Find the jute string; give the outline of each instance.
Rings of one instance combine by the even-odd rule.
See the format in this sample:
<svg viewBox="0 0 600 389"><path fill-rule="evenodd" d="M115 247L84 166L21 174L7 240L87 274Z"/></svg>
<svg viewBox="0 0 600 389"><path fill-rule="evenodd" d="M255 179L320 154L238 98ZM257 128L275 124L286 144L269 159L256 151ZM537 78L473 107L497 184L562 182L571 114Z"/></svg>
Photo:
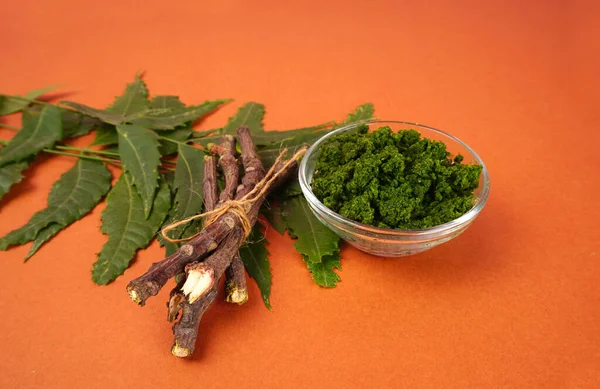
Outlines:
<svg viewBox="0 0 600 389"><path fill-rule="evenodd" d="M293 157L286 161L280 169L276 172L275 171L283 156L287 153L287 149L283 149L263 179L258 182L253 189L239 200L229 200L222 203L214 210L192 216L182 220L174 222L165 227L161 230L161 234L164 239L171 243L175 243L188 241L199 235L201 231L191 236L177 239L170 238L167 233L180 226L185 225L196 219L205 218L204 228L214 222L226 213L230 212L238 218L240 222L246 238L251 234L252 226L248 214L253 204L259 200L271 187L277 178L286 171L287 167L296 161L306 152L306 148L302 148L293 155Z"/></svg>

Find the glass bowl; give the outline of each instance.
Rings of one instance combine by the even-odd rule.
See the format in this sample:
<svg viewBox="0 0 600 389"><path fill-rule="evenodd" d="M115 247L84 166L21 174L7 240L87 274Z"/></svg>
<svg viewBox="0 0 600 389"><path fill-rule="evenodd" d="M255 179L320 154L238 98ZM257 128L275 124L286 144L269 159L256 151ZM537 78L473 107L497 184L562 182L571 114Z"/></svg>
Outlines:
<svg viewBox="0 0 600 389"><path fill-rule="evenodd" d="M400 257L420 253L455 238L467 229L483 209L490 192L490 184L488 171L484 163L474 150L458 138L439 130L421 124L399 121L382 121L377 120L349 125L330 132L318 140L308 149L301 162L298 173L301 189L310 207L316 218L347 242L362 251L378 256L389 257ZM461 216L447 223L425 229L411 230L378 228L350 220L327 208L313 193L310 185L322 144L329 138L344 132L356 131L359 126L369 125L369 133L382 126L389 126L394 133L406 129L412 129L421 133L422 137L434 140L443 141L446 145L448 151L454 155L460 154L464 157L463 164L474 163L483 166L478 187L474 192L474 199L472 208Z"/></svg>

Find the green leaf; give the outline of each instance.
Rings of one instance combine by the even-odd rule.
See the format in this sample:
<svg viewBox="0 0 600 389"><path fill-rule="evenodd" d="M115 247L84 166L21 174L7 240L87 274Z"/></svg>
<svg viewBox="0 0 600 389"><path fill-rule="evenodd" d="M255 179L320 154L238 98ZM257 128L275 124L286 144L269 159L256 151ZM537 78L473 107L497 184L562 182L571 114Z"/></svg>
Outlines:
<svg viewBox="0 0 600 389"><path fill-rule="evenodd" d="M178 221L202 212L204 205L203 190L202 186L204 165L204 153L200 150L188 145L179 145L179 150L174 179L173 184L173 188L175 193L174 200L174 205L170 212L163 227L175 221ZM201 228L201 221L193 221L184 227L181 227L170 232L171 237L178 238L191 235L196 232ZM166 249L167 256L173 253L179 246L179 244L168 243L159 235L159 240Z"/></svg>
<svg viewBox="0 0 600 389"><path fill-rule="evenodd" d="M286 223L291 236L298 239L294 244L294 246L298 252L305 256L307 261L313 263L317 263L321 262L323 257L338 254L340 238L332 231L316 218L310 209L306 199L302 196L297 196L287 200L282 203L283 210Z"/></svg>
<svg viewBox="0 0 600 389"><path fill-rule="evenodd" d="M22 127L26 127L26 126L30 125L31 122L36 122L39 118L42 108L43 107L30 107L28 108L27 108L22 111L21 120Z"/></svg>
<svg viewBox="0 0 600 389"><path fill-rule="evenodd" d="M290 180L289 184L284 187L283 188L283 197L285 198L297 196L302 194L302 190L298 180Z"/></svg>
<svg viewBox="0 0 600 389"><path fill-rule="evenodd" d="M214 100L205 102L200 105L188 107L183 109L176 107L164 109L157 109L146 113L137 118L131 120L131 122L145 126L157 130L171 130L177 127L187 125L191 123L213 111L223 104L231 100Z"/></svg>
<svg viewBox="0 0 600 389"><path fill-rule="evenodd" d="M118 144L118 134L115 127L111 125L104 125L96 129L96 136L94 140L91 145L104 146L113 145Z"/></svg>
<svg viewBox="0 0 600 389"><path fill-rule="evenodd" d="M175 198L174 182L175 172L160 173L160 180L169 186L171 198ZM180 243L172 243L168 242L163 239L162 234L158 233L157 238L161 247L165 247L166 251L166 256L168 256L175 252L180 246ZM173 201L165 219L160 229L160 230L174 221L175 207L175 203Z"/></svg>
<svg viewBox="0 0 600 389"><path fill-rule="evenodd" d="M298 149L303 146L308 146L315 142L328 132L328 130L320 130L312 132L300 134L292 138L276 143L271 143L264 147L257 150L258 154L266 168L270 168L280 153L285 148L289 149L288 156L292 155Z"/></svg>
<svg viewBox="0 0 600 389"><path fill-rule="evenodd" d="M248 239L248 243L240 247L239 254L250 277L255 280L260 290L265 306L270 310L272 310L270 299L272 280L272 275L268 258L269 252L266 247L267 241L258 227L255 225Z"/></svg>
<svg viewBox="0 0 600 389"><path fill-rule="evenodd" d="M154 132L145 128L135 125L122 124L117 126L119 150L120 156L124 170L130 173L133 185L135 186L142 199L146 217L149 217L158 184L158 167L160 163L160 157L158 137Z"/></svg>
<svg viewBox="0 0 600 389"><path fill-rule="evenodd" d="M112 105L107 108L106 111L119 115L121 117L129 117L135 114L148 110L150 103L148 99L149 94L145 82L139 77L139 73L135 78L133 82L128 84L125 90L121 96L116 97Z"/></svg>
<svg viewBox="0 0 600 389"><path fill-rule="evenodd" d="M188 128L182 128L167 132L161 133L161 137L173 140L179 142L186 142L190 137L193 131L192 129ZM162 139L161 138L159 150L161 155L165 156L173 154L178 151L178 145L179 144Z"/></svg>
<svg viewBox="0 0 600 389"><path fill-rule="evenodd" d="M320 263L314 263L309 261L306 256L302 256L304 261L305 261L313 279L317 285L328 288L333 288L341 281L340 277L334 272L334 268L341 270L341 266L339 253L336 254L324 256Z"/></svg>
<svg viewBox="0 0 600 389"><path fill-rule="evenodd" d="M166 95L159 95L154 97L150 103L150 107L152 108L165 109L169 109L173 113L181 112L185 110L186 106L179 98L178 96Z"/></svg>
<svg viewBox="0 0 600 389"><path fill-rule="evenodd" d="M107 125L103 122L95 118L93 118L68 110L63 110L62 121L63 119L63 139L75 138L81 136L86 135L94 129L102 128Z"/></svg>
<svg viewBox="0 0 600 389"><path fill-rule="evenodd" d="M45 93L58 87L59 86L55 85L49 87L33 90L29 92L22 97L18 96L0 95L0 116L6 115L18 112L22 110L32 103L32 99L33 101Z"/></svg>
<svg viewBox="0 0 600 389"><path fill-rule="evenodd" d="M269 223L280 235L284 235L287 229L287 225L285 221L283 213L283 209L279 206L272 206L268 208L264 207L261 208L261 212L266 218Z"/></svg>
<svg viewBox="0 0 600 389"><path fill-rule="evenodd" d="M192 136L193 139L198 139L205 138L209 136L221 136L219 135L222 130L222 128L218 128L216 129L212 129L200 131L194 131L193 135Z"/></svg>
<svg viewBox="0 0 600 389"><path fill-rule="evenodd" d="M146 247L154 236L162 224L171 205L171 198L169 189L167 184L163 182L160 184L150 216L146 219L144 202L133 186L133 181L128 172L123 172L107 196L106 207L102 213L102 230L109 238L99 254L92 271L92 278L95 283L105 285L115 279L125 271L138 249Z"/></svg>
<svg viewBox="0 0 600 389"><path fill-rule="evenodd" d="M181 243L172 243L165 240L160 233L156 235L161 247L165 247L165 258L176 252L179 247L180 247ZM171 207L169 211L165 220L160 228L160 230L169 225L175 220L174 217L175 208Z"/></svg>
<svg viewBox="0 0 600 389"><path fill-rule="evenodd" d="M61 230L64 229L62 225L58 223L50 223L49 225L40 230L31 247L27 255L24 259L25 262L34 255L45 242L49 240Z"/></svg>
<svg viewBox="0 0 600 389"><path fill-rule="evenodd" d="M22 162L11 163L4 166L0 167L0 198L2 198L9 190L11 186L21 181L23 177L22 173L28 166L28 161L20 161Z"/></svg>
<svg viewBox="0 0 600 389"><path fill-rule="evenodd" d="M32 90L25 94L24 97L31 100L36 99L46 93L59 87L59 85L53 85L46 87Z"/></svg>
<svg viewBox="0 0 600 389"><path fill-rule="evenodd" d="M204 204L202 183L204 172L204 153L200 150L191 146L180 144L178 150L178 156L175 173L174 188L176 191L175 197L176 211L174 215L175 220L180 220L202 212Z"/></svg>
<svg viewBox="0 0 600 389"><path fill-rule="evenodd" d="M47 105L42 110L41 114L37 120L28 122L9 142L6 146L0 150L0 166L6 165L7 163L19 161L36 154L45 148L51 147L63 137L61 113L59 109L51 105Z"/></svg>
<svg viewBox="0 0 600 389"><path fill-rule="evenodd" d="M359 122L366 121L373 119L374 111L374 107L372 103L366 103L356 108L351 114L350 112L342 124L346 125Z"/></svg>
<svg viewBox="0 0 600 389"><path fill-rule="evenodd" d="M48 198L48 207L34 214L27 224L20 228L9 233L0 240L0 250L6 250L10 245L23 244L36 239L41 230L53 223L59 224L63 228L78 220L93 209L110 188L111 175L108 169L101 162L79 159L73 167L62 175L53 185Z"/></svg>
<svg viewBox="0 0 600 389"><path fill-rule="evenodd" d="M127 118L117 113L96 109L79 103L68 101L62 101L61 104L69 107L80 113L91 117L96 118L106 123L116 125L125 122Z"/></svg>
<svg viewBox="0 0 600 389"><path fill-rule="evenodd" d="M174 222L202 212L204 204L202 184L204 165L204 153L200 150L188 145L179 145L179 150L174 179L172 184L174 195L174 205L169 212L162 228ZM179 238L183 236L189 236L198 231L201 227L201 221L193 221L184 227L181 227L170 232L170 237ZM159 234L158 239L160 244L166 248L166 257L175 252L180 245L179 243L171 243L165 240Z"/></svg>
<svg viewBox="0 0 600 389"><path fill-rule="evenodd" d="M87 134L95 128L99 128L105 125L101 120L87 116L71 110L61 109L63 130L63 139L74 138ZM37 120L42 110L41 106L38 105L30 107L23 110L22 115L22 123L24 127L29 121Z"/></svg>
<svg viewBox="0 0 600 389"><path fill-rule="evenodd" d="M247 126L249 129L251 134L257 134L264 131L262 120L263 120L265 113L264 105L254 102L245 103L241 108L239 108L236 114L228 120L228 122L222 130L221 134L230 134L235 136L237 133L237 129L242 126Z"/></svg>
<svg viewBox="0 0 600 389"><path fill-rule="evenodd" d="M303 137L312 138L311 134L319 130L323 130L332 123L325 123L314 126L295 129L280 131L269 131L253 134L252 138L255 145L259 148L266 146L271 147L279 147L284 142L294 141L298 137ZM321 131L317 134L324 134L326 131Z"/></svg>

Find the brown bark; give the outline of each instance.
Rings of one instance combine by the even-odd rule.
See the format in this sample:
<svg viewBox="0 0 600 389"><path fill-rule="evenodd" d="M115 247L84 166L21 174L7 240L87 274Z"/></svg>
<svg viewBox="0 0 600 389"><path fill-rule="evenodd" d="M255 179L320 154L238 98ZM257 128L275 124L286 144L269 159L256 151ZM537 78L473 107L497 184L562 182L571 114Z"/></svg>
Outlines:
<svg viewBox="0 0 600 389"><path fill-rule="evenodd" d="M204 156L204 167L203 188L204 202L206 211L212 211L215 207L218 201L217 171L216 161L215 157L211 156Z"/></svg>
<svg viewBox="0 0 600 389"><path fill-rule="evenodd" d="M225 186L219 197L219 203L222 203L233 198L239 181L239 170L235 156L235 138L229 134L222 137L222 142L218 150L219 157L219 165L222 169L225 180Z"/></svg>
<svg viewBox="0 0 600 389"><path fill-rule="evenodd" d="M173 331L175 335L175 339L171 351L173 355L181 358L185 358L191 356L195 349L199 326L202 316L215 299L217 292L216 288L212 288L208 294L195 303L182 305L182 316L180 320L173 325Z"/></svg>

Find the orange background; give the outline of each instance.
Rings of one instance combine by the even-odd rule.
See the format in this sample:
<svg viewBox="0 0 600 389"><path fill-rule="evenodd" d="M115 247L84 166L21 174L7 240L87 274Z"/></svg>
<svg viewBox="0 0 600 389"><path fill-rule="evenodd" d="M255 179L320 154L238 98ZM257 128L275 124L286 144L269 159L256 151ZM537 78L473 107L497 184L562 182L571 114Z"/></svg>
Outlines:
<svg viewBox="0 0 600 389"><path fill-rule="evenodd" d="M99 232L101 206L46 244L26 265L21 262L30 245L0 252L0 388L155 388L271 387L600 388L600 256L599 103L600 3L564 1L413 2L409 1L96 1L61 0L46 2L27 0L3 5L0 32L2 38L1 93L15 94L57 83L69 99L94 106L107 106L141 68L152 94L178 94L188 105L212 98L235 97L235 101L201 123L200 129L221 125L243 102L258 101L267 105L266 129L293 128L341 118L360 103L373 102L380 119L416 121L453 133L477 150L490 169L492 189L488 204L470 229L457 239L423 254L401 259L380 259L343 246L341 284L332 290L316 287L288 237L268 231L273 275L272 312L266 310L252 281L250 302L238 307L219 300L203 318L196 353L191 361L170 356L172 335L164 309L169 287L141 309L129 300L124 286L164 254L156 243L139 254L133 266L113 284L103 287L92 284L90 269L106 238ZM74 163L69 157L45 156L27 171L27 178L0 202L0 236L23 224L44 205L51 184ZM9 139L13 132L0 128L0 138ZM5 123L19 124L16 116ZM76 144L89 144L91 136Z"/></svg>

